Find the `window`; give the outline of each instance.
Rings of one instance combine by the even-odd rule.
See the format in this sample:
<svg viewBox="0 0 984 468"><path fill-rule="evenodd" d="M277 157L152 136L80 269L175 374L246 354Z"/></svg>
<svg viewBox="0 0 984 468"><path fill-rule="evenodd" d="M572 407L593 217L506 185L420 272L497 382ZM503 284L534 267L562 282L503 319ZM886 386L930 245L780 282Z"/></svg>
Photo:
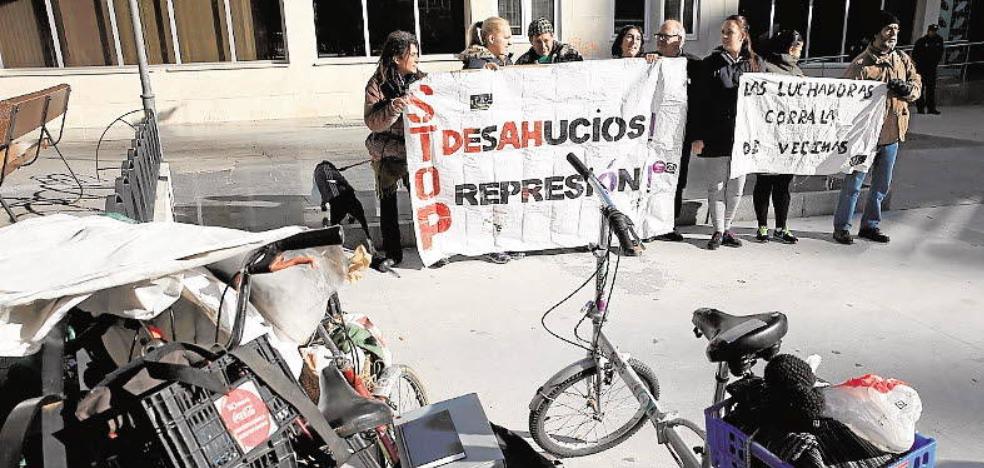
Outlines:
<svg viewBox="0 0 984 468"><path fill-rule="evenodd" d="M694 38L698 36L699 22L699 9L700 4L699 0L664 0L663 5L663 21L674 19L680 21L683 25L688 38Z"/></svg>
<svg viewBox="0 0 984 468"><path fill-rule="evenodd" d="M647 31L646 24L646 0L616 0L614 6L614 32L616 33L624 27L630 25L639 27Z"/></svg>
<svg viewBox="0 0 984 468"><path fill-rule="evenodd" d="M13 2L0 2L0 55L6 68L35 67L53 67L58 65L51 36L44 0L20 0Z"/></svg>
<svg viewBox="0 0 984 468"><path fill-rule="evenodd" d="M559 36L559 27L556 20L557 14L555 0L498 0L498 15L509 21L513 36L513 42L526 42L528 25L534 20L541 17L547 18L554 25L555 34Z"/></svg>
<svg viewBox="0 0 984 468"><path fill-rule="evenodd" d="M136 50L128 0L1 0L0 5L0 66L7 68L43 67L116 66L136 63ZM148 60L150 64L285 59L281 6L278 0L138 0Z"/></svg>
<svg viewBox="0 0 984 468"><path fill-rule="evenodd" d="M314 0L317 47L319 57L361 57L378 56L386 37L392 32L398 30L414 32L421 44L420 54L442 54L457 53L464 49L465 39L465 22L464 1L455 0Z"/></svg>

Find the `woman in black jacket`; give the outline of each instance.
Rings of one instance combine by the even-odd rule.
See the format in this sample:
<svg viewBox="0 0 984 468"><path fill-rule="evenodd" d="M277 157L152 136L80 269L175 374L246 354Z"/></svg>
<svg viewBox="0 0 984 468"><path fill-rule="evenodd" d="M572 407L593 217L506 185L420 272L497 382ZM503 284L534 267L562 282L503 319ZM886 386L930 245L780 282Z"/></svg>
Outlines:
<svg viewBox="0 0 984 468"><path fill-rule="evenodd" d="M696 82L698 102L691 110L697 115L691 152L707 159L707 166L711 173L708 189L709 212L715 232L708 243L708 249L715 250L721 245L740 248L741 242L730 229L743 191L746 176L731 178L730 165L734 136L739 80L743 72L761 72L761 61L752 48L748 22L743 16L735 15L727 17L721 27L721 45L702 61Z"/></svg>
<svg viewBox="0 0 984 468"><path fill-rule="evenodd" d="M757 174L753 195L753 202L758 222L757 241L767 243L770 239L767 224L770 194L775 213L775 229L771 237L774 240L788 244L796 243L799 239L789 231L786 224L790 201L789 185L793 178L793 174ZM797 64L804 44L802 36L796 30L782 30L772 37L769 42L768 53L764 54L765 59L763 71L773 73L796 76L805 76Z"/></svg>

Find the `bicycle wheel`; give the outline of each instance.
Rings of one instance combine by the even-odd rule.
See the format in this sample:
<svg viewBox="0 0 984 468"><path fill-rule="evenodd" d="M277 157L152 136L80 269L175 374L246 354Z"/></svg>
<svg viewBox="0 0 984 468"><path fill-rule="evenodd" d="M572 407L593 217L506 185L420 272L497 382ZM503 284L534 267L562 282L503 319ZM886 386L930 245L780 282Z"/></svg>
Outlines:
<svg viewBox="0 0 984 468"><path fill-rule="evenodd" d="M644 409L617 372L603 378L600 401L602 413L598 416L593 409L595 403L587 391L593 384L598 368L592 367L576 374L550 390L540 404L531 411L529 424L532 437L545 451L560 457L578 457L598 453L618 445L638 431L648 420ZM628 363L658 400L659 396L658 380L652 370L640 361L630 358Z"/></svg>
<svg viewBox="0 0 984 468"><path fill-rule="evenodd" d="M390 405L398 415L406 412L429 404L429 400L424 386L421 380L414 370L410 367L402 364L397 364L401 370L399 379L392 388L388 399Z"/></svg>

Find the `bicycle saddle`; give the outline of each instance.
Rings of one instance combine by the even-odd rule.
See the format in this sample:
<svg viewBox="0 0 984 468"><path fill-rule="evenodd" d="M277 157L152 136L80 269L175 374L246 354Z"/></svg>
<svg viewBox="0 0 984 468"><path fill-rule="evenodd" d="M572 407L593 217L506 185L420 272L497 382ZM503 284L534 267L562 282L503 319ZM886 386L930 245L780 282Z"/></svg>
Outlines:
<svg viewBox="0 0 984 468"><path fill-rule="evenodd" d="M769 349L778 344L787 332L787 317L779 312L742 316L734 316L716 309L702 308L694 311L692 321L698 334L706 337L709 342L706 352L708 359L712 362L731 362Z"/></svg>
<svg viewBox="0 0 984 468"><path fill-rule="evenodd" d="M393 417L392 409L385 403L363 397L356 392L341 373L335 366L328 366L322 370L323 382L322 393L327 402L327 407L321 412L340 437L347 438L357 433L369 430L381 425L386 425L392 423Z"/></svg>

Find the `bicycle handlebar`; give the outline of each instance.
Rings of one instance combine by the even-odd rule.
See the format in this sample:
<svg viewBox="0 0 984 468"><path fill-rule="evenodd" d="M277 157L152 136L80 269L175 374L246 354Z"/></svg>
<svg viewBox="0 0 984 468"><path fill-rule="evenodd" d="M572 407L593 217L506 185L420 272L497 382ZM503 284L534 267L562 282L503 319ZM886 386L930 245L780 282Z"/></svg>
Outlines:
<svg viewBox="0 0 984 468"><path fill-rule="evenodd" d="M624 253L631 256L641 255L644 248L639 237L634 230L634 225L629 217L623 213L616 207L607 190L600 182L589 168L573 153L568 153L566 160L574 167L575 171L585 179L587 183L591 185L602 201L602 213L608 219L610 228L615 234L618 239Z"/></svg>
<svg viewBox="0 0 984 468"><path fill-rule="evenodd" d="M341 226L333 226L328 228L306 230L275 242L266 245L257 250L247 263L247 269L250 274L256 274L271 273L270 267L279 255L285 251L335 245L342 245L343 237Z"/></svg>

